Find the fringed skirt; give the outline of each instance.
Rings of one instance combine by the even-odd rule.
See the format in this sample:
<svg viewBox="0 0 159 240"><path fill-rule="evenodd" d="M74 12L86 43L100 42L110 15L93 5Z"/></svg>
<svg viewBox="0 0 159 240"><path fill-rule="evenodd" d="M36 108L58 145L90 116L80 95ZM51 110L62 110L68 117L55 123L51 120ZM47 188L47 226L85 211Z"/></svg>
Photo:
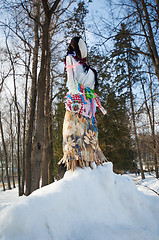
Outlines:
<svg viewBox="0 0 159 240"><path fill-rule="evenodd" d="M66 111L63 127L63 153L64 153L63 157L59 162L58 164L65 164L67 170L72 169L70 170L75 170L77 166L82 168L86 167L90 167L93 168L93 164L91 163L95 162L98 165L102 164L107 161L99 146L98 141L98 130L96 124L95 127L95 131L93 131L92 119L89 118L82 115L78 113L71 112L67 110Z"/></svg>

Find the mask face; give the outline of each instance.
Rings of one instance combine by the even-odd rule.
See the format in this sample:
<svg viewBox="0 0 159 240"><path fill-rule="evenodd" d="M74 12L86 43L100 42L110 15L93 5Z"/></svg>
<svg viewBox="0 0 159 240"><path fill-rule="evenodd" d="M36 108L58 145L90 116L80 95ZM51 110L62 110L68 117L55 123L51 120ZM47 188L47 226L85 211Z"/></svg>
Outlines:
<svg viewBox="0 0 159 240"><path fill-rule="evenodd" d="M82 59L87 57L87 48L86 43L82 40L84 39L80 38L78 44L81 55L81 57Z"/></svg>

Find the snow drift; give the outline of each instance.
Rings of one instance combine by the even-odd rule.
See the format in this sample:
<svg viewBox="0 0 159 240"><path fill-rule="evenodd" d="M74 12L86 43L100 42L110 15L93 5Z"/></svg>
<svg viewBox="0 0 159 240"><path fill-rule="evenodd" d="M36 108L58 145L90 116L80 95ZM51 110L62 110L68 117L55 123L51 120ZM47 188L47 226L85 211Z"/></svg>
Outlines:
<svg viewBox="0 0 159 240"><path fill-rule="evenodd" d="M137 190L136 186L128 176L117 175L112 172L112 163L107 163L102 166L95 167L92 171L90 168L81 169L79 168L73 172L67 171L63 179L50 185L37 190L28 197L22 197L16 204L6 207L0 211L0 239L5 240L91 240L138 240L142 238L146 240L152 239L159 240L159 201L158 197L147 196Z"/></svg>

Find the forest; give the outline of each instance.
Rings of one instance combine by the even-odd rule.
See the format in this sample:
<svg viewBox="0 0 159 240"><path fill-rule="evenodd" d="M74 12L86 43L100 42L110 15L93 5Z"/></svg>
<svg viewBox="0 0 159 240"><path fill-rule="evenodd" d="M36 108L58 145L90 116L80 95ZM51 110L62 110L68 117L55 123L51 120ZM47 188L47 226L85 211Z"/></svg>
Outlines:
<svg viewBox="0 0 159 240"><path fill-rule="evenodd" d="M87 44L88 50L88 63L97 70L99 86L96 91L103 106L108 113L104 116L98 110L96 115L99 132L98 137L101 148L108 161L112 161L115 173L140 172L143 180L145 176L145 171L154 171L157 179L159 176L158 168L159 164L159 117L158 113L159 101L159 0L106 0L100 1L94 0L0 0L0 34L1 40L0 53L0 182L4 190L14 188L18 183L19 195L29 195L41 186L45 186L60 178L59 169L57 163L63 156L62 141L62 133L65 110L65 96L67 92L66 83L66 74L64 63L67 47L71 38L78 35L83 38Z"/></svg>

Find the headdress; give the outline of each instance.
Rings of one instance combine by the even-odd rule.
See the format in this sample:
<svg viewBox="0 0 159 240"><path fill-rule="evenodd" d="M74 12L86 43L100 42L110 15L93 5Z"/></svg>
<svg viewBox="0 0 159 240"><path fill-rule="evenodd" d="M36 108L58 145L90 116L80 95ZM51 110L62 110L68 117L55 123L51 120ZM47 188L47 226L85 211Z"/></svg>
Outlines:
<svg viewBox="0 0 159 240"><path fill-rule="evenodd" d="M76 37L72 38L72 39L69 45L67 52L67 54L72 54L76 60L77 58L79 62L79 60L82 61L86 61L87 53L87 48L86 44L83 40L83 39L79 37Z"/></svg>

